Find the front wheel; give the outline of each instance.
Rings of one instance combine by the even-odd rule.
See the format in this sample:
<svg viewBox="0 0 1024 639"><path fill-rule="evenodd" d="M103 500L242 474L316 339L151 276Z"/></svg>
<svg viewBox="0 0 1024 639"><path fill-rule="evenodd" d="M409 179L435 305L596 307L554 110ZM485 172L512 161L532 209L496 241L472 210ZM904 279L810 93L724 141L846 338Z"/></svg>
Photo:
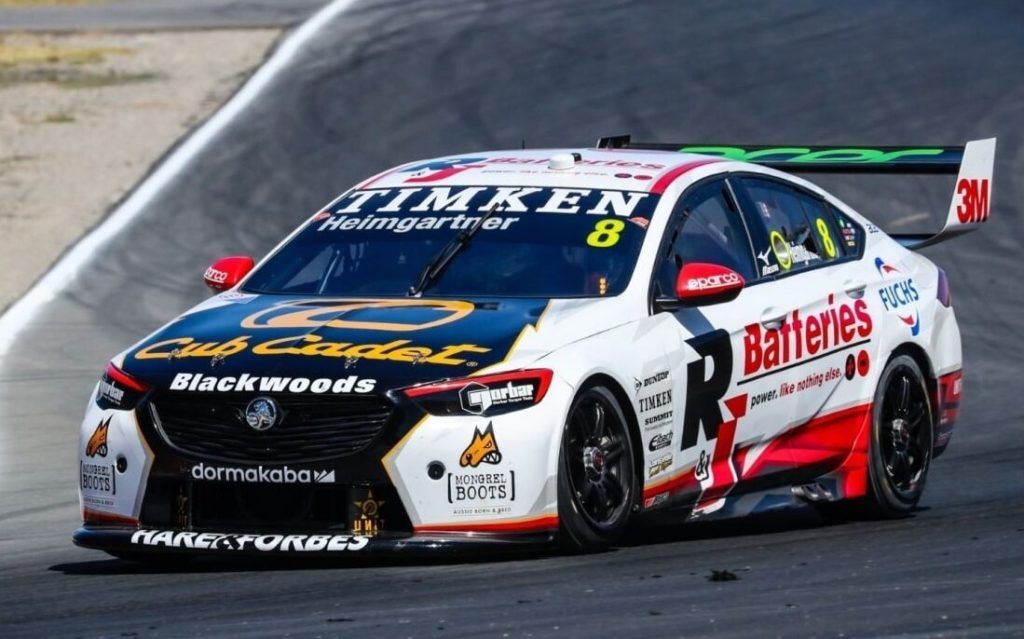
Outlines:
<svg viewBox="0 0 1024 639"><path fill-rule="evenodd" d="M905 517L917 504L923 491L933 452L933 424L932 411L924 378L919 367L912 357L901 355L891 360L882 373L874 398L869 456L868 508L875 514L888 518Z"/></svg>
<svg viewBox="0 0 1024 639"><path fill-rule="evenodd" d="M560 520L560 543L564 549L573 552L590 552L606 548L617 540L625 529L637 498L638 488L633 459L633 447L626 418L613 393L604 386L592 386L580 392L574 400L564 429L560 451L558 485L558 508Z"/></svg>

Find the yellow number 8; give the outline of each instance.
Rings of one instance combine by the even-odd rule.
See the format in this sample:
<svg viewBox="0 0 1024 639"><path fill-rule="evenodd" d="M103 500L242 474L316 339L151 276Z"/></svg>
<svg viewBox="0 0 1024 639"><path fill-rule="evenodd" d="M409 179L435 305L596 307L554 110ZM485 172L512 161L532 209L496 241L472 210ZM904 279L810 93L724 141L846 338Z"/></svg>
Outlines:
<svg viewBox="0 0 1024 639"><path fill-rule="evenodd" d="M587 245L598 248L607 248L613 246L619 242L621 232L625 227L625 222L621 220L611 219L597 221L594 230L586 237Z"/></svg>
<svg viewBox="0 0 1024 639"><path fill-rule="evenodd" d="M816 227L822 240L826 254L830 258L834 258L836 255L836 248L831 238L827 223L821 218L816 219Z"/></svg>

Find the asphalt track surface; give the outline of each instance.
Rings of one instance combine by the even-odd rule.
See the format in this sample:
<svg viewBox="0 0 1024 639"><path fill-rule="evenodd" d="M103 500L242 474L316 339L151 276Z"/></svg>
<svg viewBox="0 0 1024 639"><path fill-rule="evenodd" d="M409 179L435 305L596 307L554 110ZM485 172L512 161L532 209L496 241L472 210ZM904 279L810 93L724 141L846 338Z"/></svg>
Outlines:
<svg viewBox="0 0 1024 639"><path fill-rule="evenodd" d="M714 636L1024 635L1024 475L1021 284L1024 69L1024 13L1017 3L733 3L511 1L493 5L450 0L415 4L364 0L331 22L284 73L121 235L95 256L71 289L47 306L0 366L0 627L4 636L352 635L357 636ZM981 231L927 251L948 273L964 338L966 370L962 416L949 451L934 464L921 509L908 521L827 523L806 512L776 519L641 533L613 552L583 557L542 556L503 561L315 566L204 563L174 571L146 569L70 545L76 522L76 432L89 391L107 358L205 296L199 276L211 259L224 254L261 254L312 211L352 183L397 162L433 155L499 147L589 144L599 134L621 133L697 142L935 144L999 135L992 221ZM889 229L914 230L938 225L948 203L952 180L856 177L829 181L841 196ZM737 581L709 581L710 570L734 571Z"/></svg>
<svg viewBox="0 0 1024 639"><path fill-rule="evenodd" d="M267 27L286 26L302 21L323 4L325 0L110 0L94 4L78 4L51 6L42 5L0 8L0 31L47 31L110 30L146 30Z"/></svg>

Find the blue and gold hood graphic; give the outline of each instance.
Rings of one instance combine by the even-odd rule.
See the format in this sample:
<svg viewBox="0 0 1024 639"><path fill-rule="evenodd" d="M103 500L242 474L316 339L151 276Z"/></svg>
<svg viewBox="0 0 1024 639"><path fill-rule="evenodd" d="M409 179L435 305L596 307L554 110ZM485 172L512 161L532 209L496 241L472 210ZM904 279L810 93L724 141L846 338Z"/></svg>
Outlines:
<svg viewBox="0 0 1024 639"><path fill-rule="evenodd" d="M215 380L236 380L218 389L234 389L238 380L266 379L353 380L349 385L340 381L332 386L334 392L351 392L357 380L374 379L372 386L362 385L358 393L372 387L376 392L437 379L464 376L504 360L523 329L537 322L548 302L542 299L480 300L382 298L370 299L333 299L264 295L240 295L227 304L186 314L129 351L122 365L126 372L156 386L176 390L214 390ZM203 379L210 383L199 388Z"/></svg>

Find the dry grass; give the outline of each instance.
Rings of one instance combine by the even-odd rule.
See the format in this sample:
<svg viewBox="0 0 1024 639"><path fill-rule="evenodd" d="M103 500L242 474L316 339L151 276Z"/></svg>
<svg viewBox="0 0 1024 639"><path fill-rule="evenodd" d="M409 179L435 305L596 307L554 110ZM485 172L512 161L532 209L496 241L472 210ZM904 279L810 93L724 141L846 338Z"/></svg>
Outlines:
<svg viewBox="0 0 1024 639"><path fill-rule="evenodd" d="M10 67L17 66L70 64L74 65L93 64L105 61L109 55L129 55L134 52L130 49L115 47L72 47L58 46L42 40L21 38L16 40L0 37L0 66Z"/></svg>
<svg viewBox="0 0 1024 639"><path fill-rule="evenodd" d="M127 56L136 53L131 49L122 47L83 45L71 45L53 37L19 34L0 38L0 87L29 83L48 83L64 89L89 89L151 81L160 78L159 74L139 72L127 72L111 69L107 59L113 56Z"/></svg>
<svg viewBox="0 0 1024 639"><path fill-rule="evenodd" d="M68 89L90 89L153 81L164 77L159 74L146 72L139 73L104 72L106 73L78 73L50 78L48 81L61 88Z"/></svg>
<svg viewBox="0 0 1024 639"><path fill-rule="evenodd" d="M13 70L0 67L0 88L27 83L47 83L61 89L95 89L154 81L164 78L161 74L147 72L137 73L130 73L111 71L92 72L79 69L59 69L51 70L45 69Z"/></svg>
<svg viewBox="0 0 1024 639"><path fill-rule="evenodd" d="M46 123L57 124L64 124L76 122L76 118L68 112L61 111L46 115L43 121Z"/></svg>

